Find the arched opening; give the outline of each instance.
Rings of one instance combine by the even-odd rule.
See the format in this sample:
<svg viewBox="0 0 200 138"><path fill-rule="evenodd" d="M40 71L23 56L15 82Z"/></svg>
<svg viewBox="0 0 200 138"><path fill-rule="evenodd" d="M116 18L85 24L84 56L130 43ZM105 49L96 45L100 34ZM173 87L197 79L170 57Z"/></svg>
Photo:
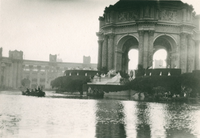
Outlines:
<svg viewBox="0 0 200 138"><path fill-rule="evenodd" d="M132 69L133 70L137 69L138 61L138 50L136 49L131 49L128 53L129 60L128 67L129 73Z"/></svg>
<svg viewBox="0 0 200 138"><path fill-rule="evenodd" d="M176 43L174 39L171 37L167 35L163 35L156 38L155 42L154 40L153 62L153 68L170 68L177 65L174 64L178 64L171 58L173 52L175 52L176 47Z"/></svg>
<svg viewBox="0 0 200 138"><path fill-rule="evenodd" d="M164 49L160 49L156 51L153 56L153 68L166 68L167 66L167 51Z"/></svg>
<svg viewBox="0 0 200 138"><path fill-rule="evenodd" d="M121 59L118 59L116 62L120 65L119 69L124 72L129 73L129 68L133 69L135 68L134 65L133 66L132 68L132 65L128 65L130 64L128 63L133 64L135 63L134 62L138 63L138 58L138 54L135 53L131 54L132 52L129 51L136 50L137 52L138 46L138 40L134 37L129 35L124 37L119 41L118 45L118 49L119 47L121 51L121 56L119 52L119 57L121 57ZM135 56L136 56L137 56L136 59ZM128 53L130 52L130 54ZM132 57L133 55L134 57ZM131 62L130 60L131 58Z"/></svg>

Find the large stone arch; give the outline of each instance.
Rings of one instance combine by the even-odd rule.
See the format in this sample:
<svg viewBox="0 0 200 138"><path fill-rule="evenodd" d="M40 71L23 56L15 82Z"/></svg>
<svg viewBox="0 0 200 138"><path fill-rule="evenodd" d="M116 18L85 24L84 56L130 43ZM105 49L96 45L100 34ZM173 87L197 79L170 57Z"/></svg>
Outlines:
<svg viewBox="0 0 200 138"><path fill-rule="evenodd" d="M154 50L153 51L153 55L157 50L161 49L165 49L167 52L167 61L166 59L167 67L173 67L171 68L177 67L177 63L175 58L172 58L177 51L177 43L176 41L172 36L168 35L160 35L154 39L153 46Z"/></svg>
<svg viewBox="0 0 200 138"><path fill-rule="evenodd" d="M122 36L124 37L120 38L117 44L116 63L116 68L118 68L122 71L124 72L128 72L128 61L129 63L128 52L132 49L138 49L138 47L139 43L137 38L135 36L131 35L125 35L127 36Z"/></svg>
<svg viewBox="0 0 200 138"><path fill-rule="evenodd" d="M199 29L198 25L199 23L198 16L194 14L194 10L192 6L184 3L180 1L172 1L160 0L159 3L157 1L141 0L143 1L130 0L128 1L124 0L120 0L114 5L105 8L103 16L99 16L99 32L97 32L99 48L98 59L98 70L102 67L107 67L109 71L110 69L121 70L126 71L127 67L125 63L129 60L125 56L127 51L129 50L131 46L124 47L124 45L128 45L128 43L131 43L131 39L137 40L139 57L138 58L138 63L147 69L152 66L153 56L154 52L159 48L165 48L168 54L167 63L172 69L176 67L181 69L182 73L189 72L199 69L199 34Z"/></svg>

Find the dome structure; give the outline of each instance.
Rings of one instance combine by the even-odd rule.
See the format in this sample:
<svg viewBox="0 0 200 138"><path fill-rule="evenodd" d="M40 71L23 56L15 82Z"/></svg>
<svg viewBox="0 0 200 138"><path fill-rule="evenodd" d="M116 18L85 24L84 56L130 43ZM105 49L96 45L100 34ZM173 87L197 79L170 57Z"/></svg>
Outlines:
<svg viewBox="0 0 200 138"><path fill-rule="evenodd" d="M139 55L138 59L138 64L142 65L145 68L152 66L153 59L153 55L158 49L162 48L166 49L167 53L167 66L171 68L175 68L174 67L182 69L182 72L190 72L193 70L199 69L199 15L196 14L192 6L182 2L181 0L121 0L114 4L105 8L103 16L99 16L99 31L97 32L99 48L98 63L98 69L104 68L124 71L124 72L128 72L128 64L129 60L127 55L130 49L138 49Z"/></svg>

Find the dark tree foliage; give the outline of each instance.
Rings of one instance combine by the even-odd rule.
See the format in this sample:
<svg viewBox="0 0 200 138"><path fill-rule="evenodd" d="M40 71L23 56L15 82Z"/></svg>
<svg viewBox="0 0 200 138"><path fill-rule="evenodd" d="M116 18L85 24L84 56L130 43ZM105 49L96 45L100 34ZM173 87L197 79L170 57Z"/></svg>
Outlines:
<svg viewBox="0 0 200 138"><path fill-rule="evenodd" d="M184 73L186 74L182 74L181 77L181 85L185 87L193 89L192 90L192 95L194 96L198 93L200 93L200 76L199 74L191 73Z"/></svg>
<svg viewBox="0 0 200 138"><path fill-rule="evenodd" d="M103 74L107 74L108 70L107 67L102 67L100 70L101 73Z"/></svg>
<svg viewBox="0 0 200 138"><path fill-rule="evenodd" d="M59 77L55 79L52 82L51 80L51 84L52 88L56 88L59 90L57 91L65 92L63 91L68 92L75 92L77 91L82 92L83 90L83 85L87 83L88 82L90 82L90 78L87 76L62 76L60 77Z"/></svg>
<svg viewBox="0 0 200 138"><path fill-rule="evenodd" d="M164 88L168 91L170 91L174 93L180 93L181 87L181 82L180 77L176 76L142 76L144 77L139 77L134 79L134 80L131 81L129 85L130 85L131 89L138 91L146 92L151 93L153 92L153 88L154 88L159 86Z"/></svg>
<svg viewBox="0 0 200 138"><path fill-rule="evenodd" d="M148 92L149 93L153 93L155 87L160 87L165 88L166 91L171 91L172 93L179 94L181 93L181 86L182 86L193 89L192 90L192 95L194 96L198 93L200 93L200 75L197 75L193 73L187 73L177 76L146 76L138 77L133 80L129 83L131 89L138 91Z"/></svg>

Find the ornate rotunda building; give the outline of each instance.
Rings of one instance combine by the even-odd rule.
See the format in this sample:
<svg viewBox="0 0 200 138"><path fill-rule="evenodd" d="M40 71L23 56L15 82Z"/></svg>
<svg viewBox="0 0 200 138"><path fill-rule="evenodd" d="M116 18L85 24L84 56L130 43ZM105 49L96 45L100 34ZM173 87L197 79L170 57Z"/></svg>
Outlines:
<svg viewBox="0 0 200 138"><path fill-rule="evenodd" d="M171 68L180 68L182 71L182 73L189 72L199 69L199 16L195 14L194 10L192 6L182 2L181 0L172 0L168 1L162 0L120 0L115 4L105 8L103 16L99 18L99 32L97 32L99 48L98 52L98 69L104 68L124 71L127 72L129 59L128 58L128 53L130 49L138 49L139 56L138 59L138 64L141 64L145 68L152 66L153 56L156 51L160 49L165 49L167 52L167 66Z"/></svg>

